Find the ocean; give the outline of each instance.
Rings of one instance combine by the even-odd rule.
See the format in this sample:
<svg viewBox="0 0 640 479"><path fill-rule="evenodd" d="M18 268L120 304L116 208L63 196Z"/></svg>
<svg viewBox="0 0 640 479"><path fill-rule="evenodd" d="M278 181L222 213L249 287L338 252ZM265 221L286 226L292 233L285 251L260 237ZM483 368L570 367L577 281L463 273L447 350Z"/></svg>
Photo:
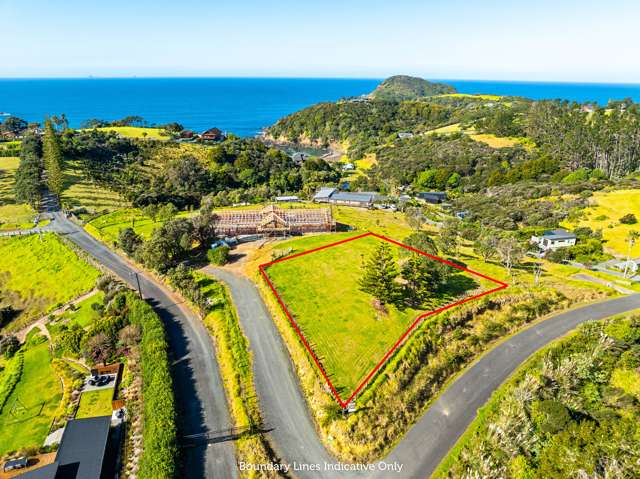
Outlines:
<svg viewBox="0 0 640 479"><path fill-rule="evenodd" d="M72 127L79 127L82 121L93 118L113 120L130 115L142 116L149 124L161 124L176 121L188 128L200 132L215 126L224 131L243 136L253 136L285 115L319 102L336 100L343 97L361 95L372 91L382 79L302 79L280 78L124 78L102 79L0 79L0 111L32 121L42 121L44 116L65 113ZM481 93L522 96L535 99L558 98L582 102L596 102L604 105L611 99L631 98L640 102L640 85L623 84L552 83L454 80L437 80L452 84L462 93Z"/></svg>

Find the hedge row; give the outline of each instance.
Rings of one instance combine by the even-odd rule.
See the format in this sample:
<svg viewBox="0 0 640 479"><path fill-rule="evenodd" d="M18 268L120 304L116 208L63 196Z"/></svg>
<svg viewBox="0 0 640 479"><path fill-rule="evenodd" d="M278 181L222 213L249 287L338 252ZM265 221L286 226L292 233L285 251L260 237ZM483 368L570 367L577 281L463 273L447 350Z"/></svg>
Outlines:
<svg viewBox="0 0 640 479"><path fill-rule="evenodd" d="M140 478L170 478L175 477L177 449L176 424L173 389L168 357L168 346L162 321L147 303L137 298L132 292L127 297L130 323L139 325L142 331L141 352L144 409L143 430L143 453L140 465Z"/></svg>
<svg viewBox="0 0 640 479"><path fill-rule="evenodd" d="M2 379L0 382L0 412L1 412L6 402L13 391L21 376L24 363L24 352L19 350L8 364L3 372Z"/></svg>

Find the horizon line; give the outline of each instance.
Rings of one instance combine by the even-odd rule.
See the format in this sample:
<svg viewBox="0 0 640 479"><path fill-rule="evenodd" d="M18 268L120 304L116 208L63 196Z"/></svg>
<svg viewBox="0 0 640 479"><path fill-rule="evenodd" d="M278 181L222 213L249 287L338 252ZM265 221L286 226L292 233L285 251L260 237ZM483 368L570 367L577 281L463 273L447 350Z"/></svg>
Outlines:
<svg viewBox="0 0 640 479"><path fill-rule="evenodd" d="M242 79L281 80L369 80L382 81L392 76L405 75L400 74L383 77L365 76L317 76L273 75L155 75L88 75L30 76L0 77L0 81L25 80L122 80L127 79L131 80L138 79L142 80L159 79ZM427 78L415 75L406 75L434 82L454 82L509 83L536 84L572 84L595 85L609 85L640 86L640 81L603 81L581 80L533 80L511 79L471 78Z"/></svg>

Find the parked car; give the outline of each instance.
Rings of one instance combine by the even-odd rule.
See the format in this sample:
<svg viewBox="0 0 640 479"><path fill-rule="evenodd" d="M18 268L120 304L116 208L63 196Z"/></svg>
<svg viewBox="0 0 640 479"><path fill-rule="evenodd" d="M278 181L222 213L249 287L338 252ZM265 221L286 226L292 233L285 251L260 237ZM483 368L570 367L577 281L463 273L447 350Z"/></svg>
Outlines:
<svg viewBox="0 0 640 479"><path fill-rule="evenodd" d="M5 472L22 469L28 466L28 457L23 456L18 458L10 460L4 463L3 470Z"/></svg>

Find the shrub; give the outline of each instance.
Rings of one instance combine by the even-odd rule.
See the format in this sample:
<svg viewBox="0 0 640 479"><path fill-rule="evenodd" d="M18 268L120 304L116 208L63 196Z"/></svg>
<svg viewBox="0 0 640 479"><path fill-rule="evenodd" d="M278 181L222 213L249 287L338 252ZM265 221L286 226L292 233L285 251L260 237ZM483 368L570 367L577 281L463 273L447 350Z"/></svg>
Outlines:
<svg viewBox="0 0 640 479"><path fill-rule="evenodd" d="M230 249L228 246L220 246L216 248L208 250L207 257L210 263L216 265L221 266L227 263L229 257L229 253Z"/></svg>
<svg viewBox="0 0 640 479"><path fill-rule="evenodd" d="M619 220L621 224L632 225L637 223L637 219L635 215L633 213L629 213L620 218L620 220Z"/></svg>

